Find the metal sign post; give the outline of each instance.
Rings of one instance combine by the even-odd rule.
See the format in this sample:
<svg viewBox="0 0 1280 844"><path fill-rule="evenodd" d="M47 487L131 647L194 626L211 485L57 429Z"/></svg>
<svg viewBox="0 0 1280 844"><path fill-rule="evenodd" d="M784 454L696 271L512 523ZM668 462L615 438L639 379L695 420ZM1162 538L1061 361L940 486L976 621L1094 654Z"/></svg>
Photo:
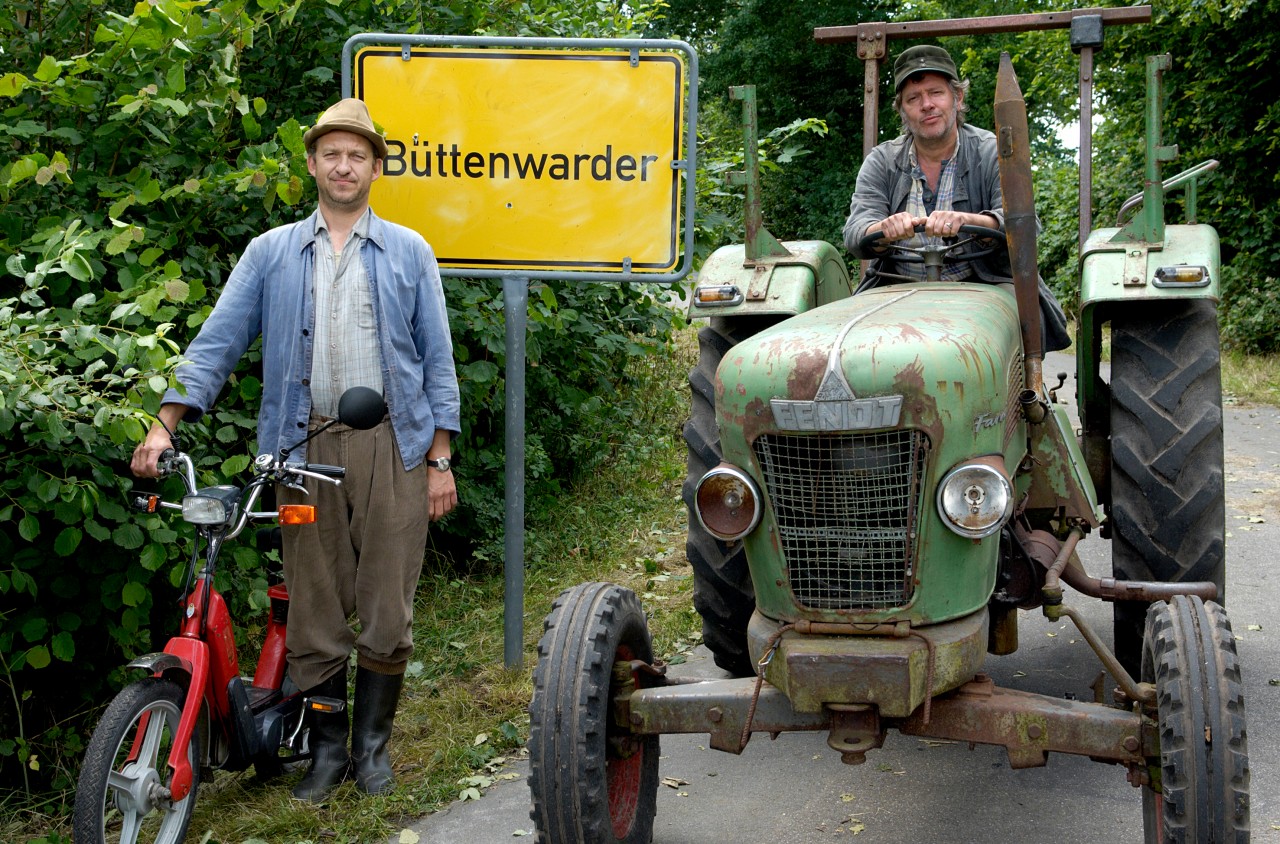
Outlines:
<svg viewBox="0 0 1280 844"><path fill-rule="evenodd" d="M506 360L505 399L506 414L505 435L506 464L504 526L504 665L511 670L522 665L523 638L525 465L525 411L526 335L529 280L522 277L508 276L503 278Z"/></svg>
<svg viewBox="0 0 1280 844"><path fill-rule="evenodd" d="M523 663L525 384L527 309L530 281L543 279L672 284L692 270L698 73L696 52L684 42L653 39L546 39L367 34L349 38L342 52L342 96L362 98L386 135L390 151L370 196L381 216L419 231L433 248L445 277L502 278L506 329L506 416L504 664L518 669Z"/></svg>

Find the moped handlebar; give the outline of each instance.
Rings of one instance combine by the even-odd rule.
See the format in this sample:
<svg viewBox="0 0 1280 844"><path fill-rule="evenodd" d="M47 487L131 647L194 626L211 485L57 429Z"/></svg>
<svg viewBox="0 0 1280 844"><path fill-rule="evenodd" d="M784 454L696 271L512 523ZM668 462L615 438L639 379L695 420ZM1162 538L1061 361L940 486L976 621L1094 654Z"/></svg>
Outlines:
<svg viewBox="0 0 1280 844"><path fill-rule="evenodd" d="M178 451L173 448L167 448L161 454L157 462L158 475L163 478L173 474L179 474L184 478L188 492L195 491L195 481L194 466L192 460L186 453Z"/></svg>
<svg viewBox="0 0 1280 844"><path fill-rule="evenodd" d="M332 478L341 479L345 477L345 467L317 464L305 464L303 468L310 474L317 474Z"/></svg>

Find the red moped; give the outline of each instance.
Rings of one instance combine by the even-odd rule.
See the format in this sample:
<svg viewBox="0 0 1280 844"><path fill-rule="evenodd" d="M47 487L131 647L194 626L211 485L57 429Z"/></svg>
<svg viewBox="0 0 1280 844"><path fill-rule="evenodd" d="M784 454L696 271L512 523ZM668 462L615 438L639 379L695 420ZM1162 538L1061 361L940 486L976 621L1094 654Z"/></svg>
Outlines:
<svg viewBox="0 0 1280 844"><path fill-rule="evenodd" d="M285 638L289 599L285 583L269 587L270 616L253 678L241 676L231 614L214 584L220 550L252 521L278 519L281 524L308 524L316 518L311 505L281 506L278 510L254 511L262 491L271 484L300 486L306 477L340 484L346 468L287 461L292 447L277 455L263 454L256 459L253 478L244 486L197 487L193 461L186 452L166 450L159 463L161 477L177 473L184 481L186 493L180 503L164 501L156 494L138 494L133 504L143 510L177 509L198 534L186 575L180 628L161 652L140 656L127 665L149 675L123 688L106 709L91 738L81 770L74 806L74 840L80 844L155 842L159 844L177 844L184 839L192 814L202 769L244 770L252 764L260 775L272 776L308 758L305 711L341 711L346 701L319 697L304 698L287 679ZM358 429L373 428L386 414L382 396L367 388L353 388L342 395L337 421Z"/></svg>

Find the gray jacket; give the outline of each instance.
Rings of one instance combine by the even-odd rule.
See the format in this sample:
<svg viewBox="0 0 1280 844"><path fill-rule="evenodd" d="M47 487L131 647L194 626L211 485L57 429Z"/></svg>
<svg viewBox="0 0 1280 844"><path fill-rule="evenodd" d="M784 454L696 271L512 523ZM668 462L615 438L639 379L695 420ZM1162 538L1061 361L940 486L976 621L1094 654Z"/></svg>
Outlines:
<svg viewBox="0 0 1280 844"><path fill-rule="evenodd" d="M848 217L842 230L845 247L856 258L871 258L856 247L869 226L905 209L912 183L908 138L904 135L879 145L868 155L859 171ZM999 172L996 137L989 131L965 123L960 129L955 189L952 210L990 215L996 219L1000 230L1004 230L1004 214ZM1070 345L1064 312L1042 278L1038 283L1045 351L1059 350ZM1009 282L1012 276L1006 252L999 252L972 262L975 275L984 282ZM880 272L894 272L892 258L872 259L859 290L896 282L892 279L878 277Z"/></svg>

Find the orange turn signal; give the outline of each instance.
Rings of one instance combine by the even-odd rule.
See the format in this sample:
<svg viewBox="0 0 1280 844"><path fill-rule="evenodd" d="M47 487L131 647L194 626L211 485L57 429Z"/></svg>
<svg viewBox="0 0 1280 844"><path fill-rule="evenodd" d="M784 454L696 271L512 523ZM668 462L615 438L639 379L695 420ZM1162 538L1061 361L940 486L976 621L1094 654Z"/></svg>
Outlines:
<svg viewBox="0 0 1280 844"><path fill-rule="evenodd" d="M310 524L316 521L315 509L314 505L281 505L278 509L278 520L281 525L299 525Z"/></svg>

